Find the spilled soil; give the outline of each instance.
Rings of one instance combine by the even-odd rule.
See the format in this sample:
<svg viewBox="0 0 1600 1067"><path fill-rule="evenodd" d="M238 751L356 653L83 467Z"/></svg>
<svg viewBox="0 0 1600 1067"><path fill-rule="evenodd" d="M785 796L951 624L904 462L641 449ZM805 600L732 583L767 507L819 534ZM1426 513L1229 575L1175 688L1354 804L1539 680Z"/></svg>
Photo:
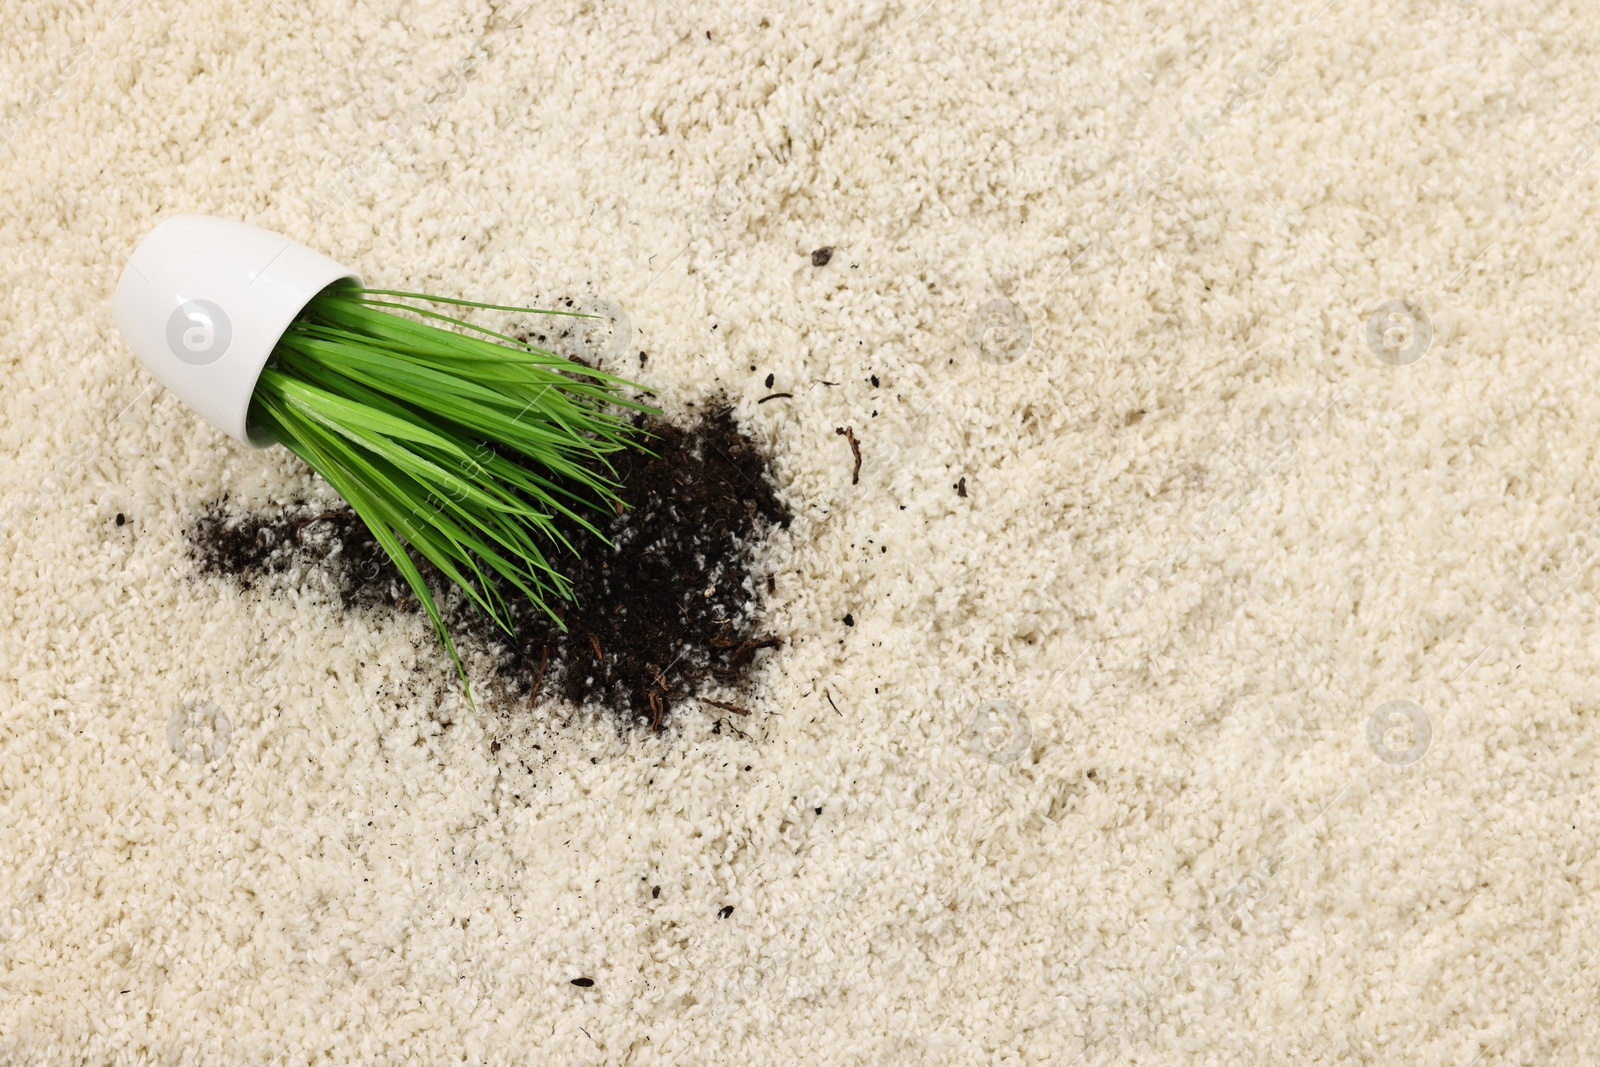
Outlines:
<svg viewBox="0 0 1600 1067"><path fill-rule="evenodd" d="M730 712L745 711L729 700L711 700L709 693L741 689L759 653L781 642L761 628L762 607L774 580L753 570L753 553L768 530L789 525L790 513L774 492L767 461L723 406L687 426L648 421L650 455L635 452L614 457L627 510L597 525L610 541L609 546L571 522L563 531L582 556L556 550L552 560L572 582L576 601L558 605L564 630L526 599L506 592L518 635L514 639L493 625L427 565L422 567L458 646L493 651L502 690L520 702L558 696L577 705L603 708L625 722L661 729L688 700L698 698ZM302 506L275 514L231 515L224 500L210 508L189 530L192 552L202 574L225 577L244 588L294 568L317 568L330 576L347 611L421 611L420 605L359 518L347 507L321 513Z"/></svg>

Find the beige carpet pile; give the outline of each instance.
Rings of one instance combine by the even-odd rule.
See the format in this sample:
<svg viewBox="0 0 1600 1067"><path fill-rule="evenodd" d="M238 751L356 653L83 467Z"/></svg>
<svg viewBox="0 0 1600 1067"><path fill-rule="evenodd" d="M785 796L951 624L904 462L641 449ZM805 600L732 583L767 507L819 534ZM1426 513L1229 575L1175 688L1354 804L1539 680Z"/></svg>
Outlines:
<svg viewBox="0 0 1600 1067"><path fill-rule="evenodd" d="M7 0L0 26L0 1064L1540 1064L1593 1064L1600 1044L1600 612L1600 311L1600 12L1579 3L1030 3L1025 0L801 3L128 0ZM185 531L216 500L239 513L331 499L284 450L248 451L155 385L115 331L109 300L127 254L158 220L179 211L234 217L292 235L383 284L501 302L610 308L603 353L685 419L725 396L772 462L795 523L756 549L781 650L763 654L744 719L688 706L663 735L617 731L590 709L466 704L422 619L344 612L319 573L293 571L250 591L197 575Z"/></svg>

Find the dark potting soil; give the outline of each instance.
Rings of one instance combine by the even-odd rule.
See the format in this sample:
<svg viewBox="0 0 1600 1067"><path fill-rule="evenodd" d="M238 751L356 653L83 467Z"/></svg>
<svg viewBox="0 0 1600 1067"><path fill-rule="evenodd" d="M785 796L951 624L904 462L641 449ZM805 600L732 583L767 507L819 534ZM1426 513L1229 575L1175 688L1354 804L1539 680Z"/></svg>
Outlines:
<svg viewBox="0 0 1600 1067"><path fill-rule="evenodd" d="M581 556L552 547L552 561L571 580L577 600L553 605L567 626L564 632L527 599L507 594L517 638L496 627L428 566L422 567L459 649L486 648L496 653L498 678L519 702L556 694L575 704L601 707L630 722L660 729L685 701L695 697L736 714L745 710L730 701L705 698L713 689L742 687L758 652L781 643L760 627L765 594L773 588L771 577L752 574L752 557L761 537L774 526L787 527L791 515L772 487L768 462L723 407L686 426L648 421L651 453L619 453L614 459L627 510L594 523L612 543L608 546L570 521L562 529ZM295 566L329 574L346 610L421 611L421 606L365 526L348 506L320 513L301 506L279 514L229 515L225 500L210 508L190 529L191 548L202 574L226 576L244 588Z"/></svg>

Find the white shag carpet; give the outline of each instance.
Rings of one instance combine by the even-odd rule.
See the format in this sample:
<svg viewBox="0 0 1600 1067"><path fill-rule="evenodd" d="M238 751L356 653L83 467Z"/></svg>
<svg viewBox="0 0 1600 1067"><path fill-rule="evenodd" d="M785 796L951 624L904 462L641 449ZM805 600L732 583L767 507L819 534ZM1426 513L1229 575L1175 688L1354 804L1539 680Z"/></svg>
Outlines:
<svg viewBox="0 0 1600 1067"><path fill-rule="evenodd" d="M0 456L0 1064L526 1063L1591 1064L1596 1054L1600 669L1593 558L1600 545L1600 369L1595 10L1570 2L1151 4L1074 3L596 4L94 0L84 7L11 0L0 15ZM382 283L517 303L575 298L616 304L633 370L683 415L725 390L772 460L798 520L762 550L778 581L769 623L788 643L763 661L743 737L690 710L662 737L626 735L553 703L522 717L466 707L420 619L346 615L305 575L250 593L193 575L184 529L209 501L272 509L317 491L288 454L234 445L156 387L116 334L108 304L125 255L167 213L237 217L299 238ZM852 486L845 425L859 437L865 465Z"/></svg>

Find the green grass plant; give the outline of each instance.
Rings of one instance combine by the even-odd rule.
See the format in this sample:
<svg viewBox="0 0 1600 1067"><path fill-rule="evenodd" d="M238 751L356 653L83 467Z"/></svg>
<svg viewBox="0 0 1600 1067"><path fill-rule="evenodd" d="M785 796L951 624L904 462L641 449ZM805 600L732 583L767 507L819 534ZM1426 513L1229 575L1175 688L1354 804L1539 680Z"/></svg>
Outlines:
<svg viewBox="0 0 1600 1067"><path fill-rule="evenodd" d="M424 559L507 633L514 631L505 593L521 594L561 625L556 602L572 598L571 585L550 560L555 545L577 553L556 523L559 516L599 538L595 519L623 509L609 455L642 444L646 435L632 424L631 413L656 409L623 395L635 383L425 307L421 302L529 314L568 314L347 285L332 286L314 298L281 339L254 389L251 422L295 453L344 497L371 532L419 600L466 685L465 671L435 598L408 548Z"/></svg>

